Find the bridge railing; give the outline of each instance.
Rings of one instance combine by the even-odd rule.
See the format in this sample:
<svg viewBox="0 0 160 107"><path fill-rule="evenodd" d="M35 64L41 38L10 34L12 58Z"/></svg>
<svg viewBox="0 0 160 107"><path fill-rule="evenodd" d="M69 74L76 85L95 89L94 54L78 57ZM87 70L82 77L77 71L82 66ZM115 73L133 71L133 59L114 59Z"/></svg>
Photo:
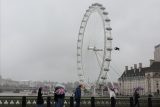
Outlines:
<svg viewBox="0 0 160 107"><path fill-rule="evenodd" d="M116 101L114 101L109 98L101 97L82 97L81 100L81 107L133 107L134 103L133 98L127 97L120 97L116 98ZM36 96L0 96L0 107L36 107ZM140 107L160 107L160 97L144 97L139 99ZM52 96L44 96L44 107L54 107L54 97ZM73 97L65 97L64 103L65 107L74 107L75 102Z"/></svg>

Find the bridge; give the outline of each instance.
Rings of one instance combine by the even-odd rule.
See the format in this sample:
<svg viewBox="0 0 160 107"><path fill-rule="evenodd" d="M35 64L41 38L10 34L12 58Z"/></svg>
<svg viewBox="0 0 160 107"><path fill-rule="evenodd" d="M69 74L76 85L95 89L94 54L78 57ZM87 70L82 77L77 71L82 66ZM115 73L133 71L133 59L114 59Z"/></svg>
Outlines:
<svg viewBox="0 0 160 107"><path fill-rule="evenodd" d="M82 97L81 100L81 107L133 107L133 97L117 97L116 100L116 104L114 100L107 97ZM35 107L36 105L36 100L37 96L0 96L0 107ZM140 105L140 107L160 107L160 97L153 97L150 96L146 97L142 97L139 99ZM44 103L45 107L53 107L54 103L54 97L52 96L43 96L44 100ZM67 96L66 98L65 96L64 103L65 107L74 107L74 98L71 96Z"/></svg>

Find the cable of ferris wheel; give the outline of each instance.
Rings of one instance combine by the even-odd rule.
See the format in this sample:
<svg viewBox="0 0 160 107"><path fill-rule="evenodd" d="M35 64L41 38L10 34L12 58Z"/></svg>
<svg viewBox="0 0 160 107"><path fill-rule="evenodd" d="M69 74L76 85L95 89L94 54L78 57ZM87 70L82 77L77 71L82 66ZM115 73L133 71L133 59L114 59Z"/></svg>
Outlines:
<svg viewBox="0 0 160 107"><path fill-rule="evenodd" d="M108 74L107 72L106 74L110 81L114 89L114 85L111 79ZM99 54L101 53L98 53L101 58L103 57ZM115 72L119 75L116 71L115 69ZM111 65L109 66L113 69L111 66Z"/></svg>
<svg viewBox="0 0 160 107"><path fill-rule="evenodd" d="M118 76L121 76L117 71L116 69L117 69L117 66L115 68L113 66L111 66L111 64L110 64L110 68L112 68L113 71L115 72ZM100 55L100 53L98 53L99 55L102 58L102 56ZM116 65L113 63L113 61L112 61L112 64ZM119 69L118 71L120 71ZM116 69L115 68L116 68Z"/></svg>
<svg viewBox="0 0 160 107"><path fill-rule="evenodd" d="M115 71L121 71L114 62L114 60L112 60L112 65L116 66L114 68L118 69Z"/></svg>
<svg viewBox="0 0 160 107"><path fill-rule="evenodd" d="M106 74L110 81L114 89L114 85L111 79L108 74L109 73ZM102 55L101 57L100 53L95 52L95 53L97 57L100 56L102 59ZM98 53L99 55L97 55ZM117 74L118 74L118 73L117 72ZM99 74L99 76L100 76L100 75Z"/></svg>
<svg viewBox="0 0 160 107"><path fill-rule="evenodd" d="M114 88L114 85L109 75L107 74L109 73L106 74L111 83L113 88Z"/></svg>
<svg viewBox="0 0 160 107"><path fill-rule="evenodd" d="M113 68L110 64L110 67L115 73L116 74L119 76L122 76Z"/></svg>
<svg viewBox="0 0 160 107"><path fill-rule="evenodd" d="M101 69L101 64L102 62L98 56L96 51L93 53L95 53L98 64Z"/></svg>
<svg viewBox="0 0 160 107"><path fill-rule="evenodd" d="M102 62L98 56L96 50L95 53L97 60L99 63L100 69L103 69L102 68L102 64L101 66ZM98 77L97 83L98 83L101 75L103 71L101 70L101 71ZM101 64L100 65L100 63L101 63Z"/></svg>

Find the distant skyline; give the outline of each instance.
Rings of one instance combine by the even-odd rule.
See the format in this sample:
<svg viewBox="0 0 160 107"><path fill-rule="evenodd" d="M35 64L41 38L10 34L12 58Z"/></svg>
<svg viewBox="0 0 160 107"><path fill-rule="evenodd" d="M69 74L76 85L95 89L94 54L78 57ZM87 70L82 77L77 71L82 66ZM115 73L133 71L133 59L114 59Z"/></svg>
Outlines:
<svg viewBox="0 0 160 107"><path fill-rule="evenodd" d="M113 41L113 47L119 47L121 51L112 51L112 57L111 68L109 74L114 82L122 73L126 65L130 67L141 62L143 67L149 66L149 60L154 58L154 46L160 44L160 0L135 0L131 1L127 0L59 0L29 0L25 1L19 0L0 0L0 73L3 78L10 78L14 80L38 80L42 81L45 80L58 81L56 82L76 81L78 80L76 62L76 55L78 32L83 15L90 5L96 2L101 3L105 7L107 12L109 12L109 17L111 20L112 33ZM94 15L92 16L90 21L91 25L88 25L88 31L100 32L100 30L95 26L100 26L101 20L98 16ZM96 80L98 72L93 69L93 73L91 73L92 80ZM118 72L118 74L114 72Z"/></svg>

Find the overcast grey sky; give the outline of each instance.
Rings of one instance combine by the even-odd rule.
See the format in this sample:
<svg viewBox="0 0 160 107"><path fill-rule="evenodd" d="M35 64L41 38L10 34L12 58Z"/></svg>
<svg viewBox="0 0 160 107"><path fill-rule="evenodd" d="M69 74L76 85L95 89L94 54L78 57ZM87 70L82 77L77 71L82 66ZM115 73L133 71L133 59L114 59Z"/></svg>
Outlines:
<svg viewBox="0 0 160 107"><path fill-rule="evenodd" d="M1 70L0 72L3 78L11 78L15 80L47 80L63 82L68 81L74 81L78 79L77 75L76 64L76 46L79 28L82 19L86 9L93 3L97 2L103 4L109 14L110 20L111 18L112 35L114 39L113 42L113 47L117 46L121 48L119 52L115 51L112 52L112 60L111 66L116 69L117 72L122 73L125 65L132 66L142 61L143 66L149 66L149 59L153 59L154 46L160 43L160 0L0 0L1 2L0 7L1 11L0 16L0 26L1 24L0 33L1 37L0 46L0 52ZM117 79L119 75L115 74L111 68L110 75L113 80ZM98 17L94 17L97 24L101 21ZM93 73L94 74L93 79L96 79L97 75ZM94 29L94 25L90 29Z"/></svg>

